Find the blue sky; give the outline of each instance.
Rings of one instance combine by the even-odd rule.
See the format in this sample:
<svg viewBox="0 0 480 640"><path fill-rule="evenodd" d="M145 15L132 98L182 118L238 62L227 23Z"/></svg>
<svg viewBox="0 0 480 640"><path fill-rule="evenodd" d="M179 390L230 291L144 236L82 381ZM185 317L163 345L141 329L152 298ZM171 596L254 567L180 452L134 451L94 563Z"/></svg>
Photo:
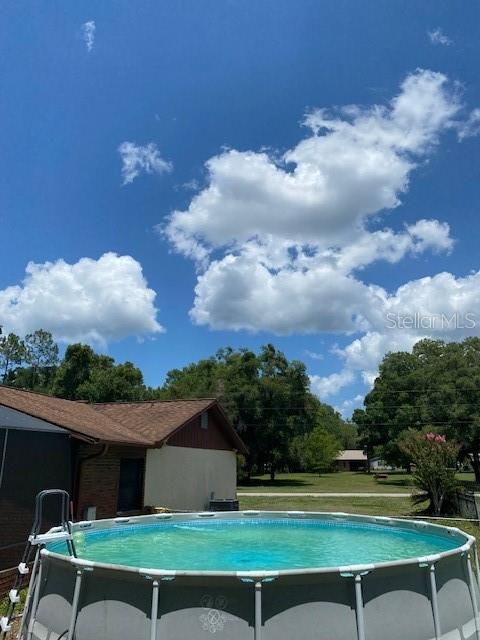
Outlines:
<svg viewBox="0 0 480 640"><path fill-rule="evenodd" d="M480 5L474 3L434 2L198 1L158 3L106 2L3 2L0 8L0 221L3 241L0 275L0 325L21 334L42 325L63 342L85 340L120 360L130 359L144 371L147 384L160 385L167 371L211 354L224 345L257 347L268 341L307 364L315 392L348 414L368 389L385 351L408 348L424 335L451 339L480 334L478 239L480 88L478 80ZM405 326L401 318L423 317L423 326ZM454 324L437 323L442 314L456 314ZM474 327L463 327L470 313Z"/></svg>

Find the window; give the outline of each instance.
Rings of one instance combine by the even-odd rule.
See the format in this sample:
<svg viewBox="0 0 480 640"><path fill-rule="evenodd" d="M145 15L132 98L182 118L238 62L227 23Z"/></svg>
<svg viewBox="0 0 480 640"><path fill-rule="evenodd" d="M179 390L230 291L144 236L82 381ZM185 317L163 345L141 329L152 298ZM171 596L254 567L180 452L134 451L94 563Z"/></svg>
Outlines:
<svg viewBox="0 0 480 640"><path fill-rule="evenodd" d="M208 412L205 412L201 414L201 428L203 429L207 429L208 427Z"/></svg>

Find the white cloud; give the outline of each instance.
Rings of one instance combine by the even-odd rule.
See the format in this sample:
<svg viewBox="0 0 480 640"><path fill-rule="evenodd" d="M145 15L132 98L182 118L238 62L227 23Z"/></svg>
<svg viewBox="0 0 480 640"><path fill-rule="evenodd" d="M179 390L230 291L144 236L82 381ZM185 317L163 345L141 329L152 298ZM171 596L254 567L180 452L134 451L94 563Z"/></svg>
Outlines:
<svg viewBox="0 0 480 640"><path fill-rule="evenodd" d="M287 244L268 242L261 244L255 241L245 243L237 253L229 253L221 259L212 261L203 273L199 274L195 292L194 304L190 314L194 323L218 329L247 329L251 331L271 331L279 334L329 332L351 332L368 330L382 322L387 291L373 285L367 285L353 275L352 271L381 259L395 263L408 252L419 253L426 250L450 250L452 245L448 225L434 220L422 220L406 228L406 232L397 234L390 230L360 234L356 242L341 249L310 254L298 248L293 253Z"/></svg>
<svg viewBox="0 0 480 640"><path fill-rule="evenodd" d="M456 309L470 288L466 280L451 278L441 292L441 279L409 284L392 293L360 276L364 267L381 260L394 264L408 256L451 251L454 245L448 224L435 219L421 219L398 229L380 228L382 214L399 208L413 171L433 153L443 133L453 129L461 140L477 125L476 109L466 116L456 87L443 74L419 69L405 78L397 95L386 105L363 107L348 105L331 113L321 108L310 112L303 123L311 130L305 139L279 157L264 151L226 150L207 161L207 185L192 197L188 209L173 211L162 230L177 251L193 259L199 271L191 314L192 322L212 328L272 332L278 334L332 332L358 335L339 355L344 360L341 372L313 379L315 388L329 395L360 376L370 385L381 359L388 349L408 348L426 332L391 330L385 326L387 314L405 308L412 314L418 309ZM409 296L408 287L416 292Z"/></svg>
<svg viewBox="0 0 480 640"><path fill-rule="evenodd" d="M130 184L143 171L148 174L156 173L159 175L173 171L173 167L172 163L163 159L156 144L151 142L143 146L131 142L125 141L117 148L122 160L122 170L123 184Z"/></svg>
<svg viewBox="0 0 480 640"><path fill-rule="evenodd" d="M447 340L458 340L468 336L480 335L480 298L478 294L480 286L480 271L464 277L456 277L450 273L444 272L433 276L411 281L400 287L391 296L385 295L382 312L376 317L382 320L371 326L370 330L361 337L354 340L342 350L337 350L337 354L345 360L345 372L359 371L366 385L372 386L377 373L378 367L384 355L390 351L409 351L418 340L428 337Z"/></svg>
<svg viewBox="0 0 480 640"><path fill-rule="evenodd" d="M428 251L436 253L443 252L451 252L454 242L450 235L450 228L448 224L434 219L422 219L411 225L407 225L404 233L395 233L389 228L373 232L364 232L358 235L351 244L336 252L331 251L330 256L335 258L338 268L345 272L349 272L368 265L379 260L383 260L392 263L397 263L409 253L418 254Z"/></svg>
<svg viewBox="0 0 480 640"><path fill-rule="evenodd" d="M480 134L480 108L476 108L471 111L468 118L463 122L459 123L458 130L458 136L460 141L464 140L464 139L469 137L473 137Z"/></svg>
<svg viewBox="0 0 480 640"><path fill-rule="evenodd" d="M408 233L412 239L412 250L418 253L428 250L435 252L445 251L449 252L453 249L454 242L450 235L450 228L447 222L440 223L438 220L431 220L421 219L414 224L406 226Z"/></svg>
<svg viewBox="0 0 480 640"><path fill-rule="evenodd" d="M147 286L140 264L131 256L119 256L114 253L106 253L97 260L84 258L71 265L61 259L41 264L29 263L26 268L26 276L20 285L11 286L0 291L0 320L6 331L12 331L20 335L41 328L51 331L59 341L82 341L102 343L131 336L146 336L164 331L156 319L155 292Z"/></svg>
<svg viewBox="0 0 480 640"><path fill-rule="evenodd" d="M334 408L345 418L349 418L351 415L354 409L359 408L363 404L364 396L359 394L354 397L346 400L339 406Z"/></svg>
<svg viewBox="0 0 480 640"><path fill-rule="evenodd" d="M83 38L88 52L92 51L94 47L95 40L96 26L95 21L91 20L86 22L82 26Z"/></svg>
<svg viewBox="0 0 480 640"><path fill-rule="evenodd" d="M436 29L427 32L431 43L437 45L449 46L453 44L453 40L443 33L442 29L438 26Z"/></svg>
<svg viewBox="0 0 480 640"><path fill-rule="evenodd" d="M278 160L264 152L230 150L212 158L206 163L209 185L193 198L187 210L173 212L164 231L178 251L195 258L199 250L201 259L214 248L234 246L256 237L272 236L298 244L314 244L320 247L340 246L351 242L358 230L363 230L369 218L385 209L393 209L400 204L400 197L408 188L409 177L419 158L429 153L443 130L453 125L453 119L461 107L459 101L444 75L428 71L419 71L405 78L398 95L386 106L377 105L368 108L350 107L331 116L326 110L315 110L305 118L305 125L313 132Z"/></svg>
<svg viewBox="0 0 480 640"><path fill-rule="evenodd" d="M367 328L369 324L364 314L373 313L378 306L376 287L370 288L354 278L326 265L304 270L284 269L273 271L245 252L238 255L228 255L221 260L212 262L207 271L199 276L195 291L195 302L190 314L195 323L209 326L215 329L246 329L252 331L269 331L277 334L327 332L353 332Z"/></svg>
<svg viewBox="0 0 480 640"><path fill-rule="evenodd" d="M352 383L355 377L353 371L345 369L339 373L334 373L325 377L314 375L310 376L310 382L312 391L322 399L327 398L336 394L344 387Z"/></svg>
<svg viewBox="0 0 480 640"><path fill-rule="evenodd" d="M310 351L311 350L305 350L305 355L310 358L314 360L322 360L324 359L324 355L322 353Z"/></svg>

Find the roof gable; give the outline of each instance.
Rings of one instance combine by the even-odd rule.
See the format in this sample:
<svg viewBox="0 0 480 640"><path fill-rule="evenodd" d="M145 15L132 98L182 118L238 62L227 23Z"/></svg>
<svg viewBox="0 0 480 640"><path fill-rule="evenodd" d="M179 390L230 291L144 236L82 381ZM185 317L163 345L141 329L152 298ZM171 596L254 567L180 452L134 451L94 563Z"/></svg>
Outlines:
<svg viewBox="0 0 480 640"><path fill-rule="evenodd" d="M141 434L151 442L158 446L185 428L204 411L210 411L214 413L219 427L230 442L232 447L245 454L246 448L243 442L220 407L215 398L185 400L130 402L100 403L92 405L95 409L131 430Z"/></svg>

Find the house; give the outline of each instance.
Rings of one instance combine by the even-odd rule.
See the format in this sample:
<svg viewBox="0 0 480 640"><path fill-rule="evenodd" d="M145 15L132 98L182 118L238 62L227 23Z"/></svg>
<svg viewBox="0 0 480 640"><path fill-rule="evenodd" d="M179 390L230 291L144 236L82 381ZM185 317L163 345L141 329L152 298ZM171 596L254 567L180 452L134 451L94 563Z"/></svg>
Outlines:
<svg viewBox="0 0 480 640"><path fill-rule="evenodd" d="M163 506L180 510L204 510L208 505L210 498L233 498L236 494L236 453L246 453L245 446L215 399L107 403L97 404L59 399L41 394L0 385L0 570L18 564L32 521L35 496L40 490L48 488L65 488L72 498L72 513L76 519L112 517L119 513L138 512L148 506ZM46 525L57 524L58 514L53 504L46 511Z"/></svg>
<svg viewBox="0 0 480 640"><path fill-rule="evenodd" d="M336 457L336 469L339 471L355 471L367 468L368 461L366 453L362 450L343 450Z"/></svg>
<svg viewBox="0 0 480 640"><path fill-rule="evenodd" d="M369 462L370 464L370 469L373 471L389 471L394 468L386 462L381 456L375 456L370 458Z"/></svg>

